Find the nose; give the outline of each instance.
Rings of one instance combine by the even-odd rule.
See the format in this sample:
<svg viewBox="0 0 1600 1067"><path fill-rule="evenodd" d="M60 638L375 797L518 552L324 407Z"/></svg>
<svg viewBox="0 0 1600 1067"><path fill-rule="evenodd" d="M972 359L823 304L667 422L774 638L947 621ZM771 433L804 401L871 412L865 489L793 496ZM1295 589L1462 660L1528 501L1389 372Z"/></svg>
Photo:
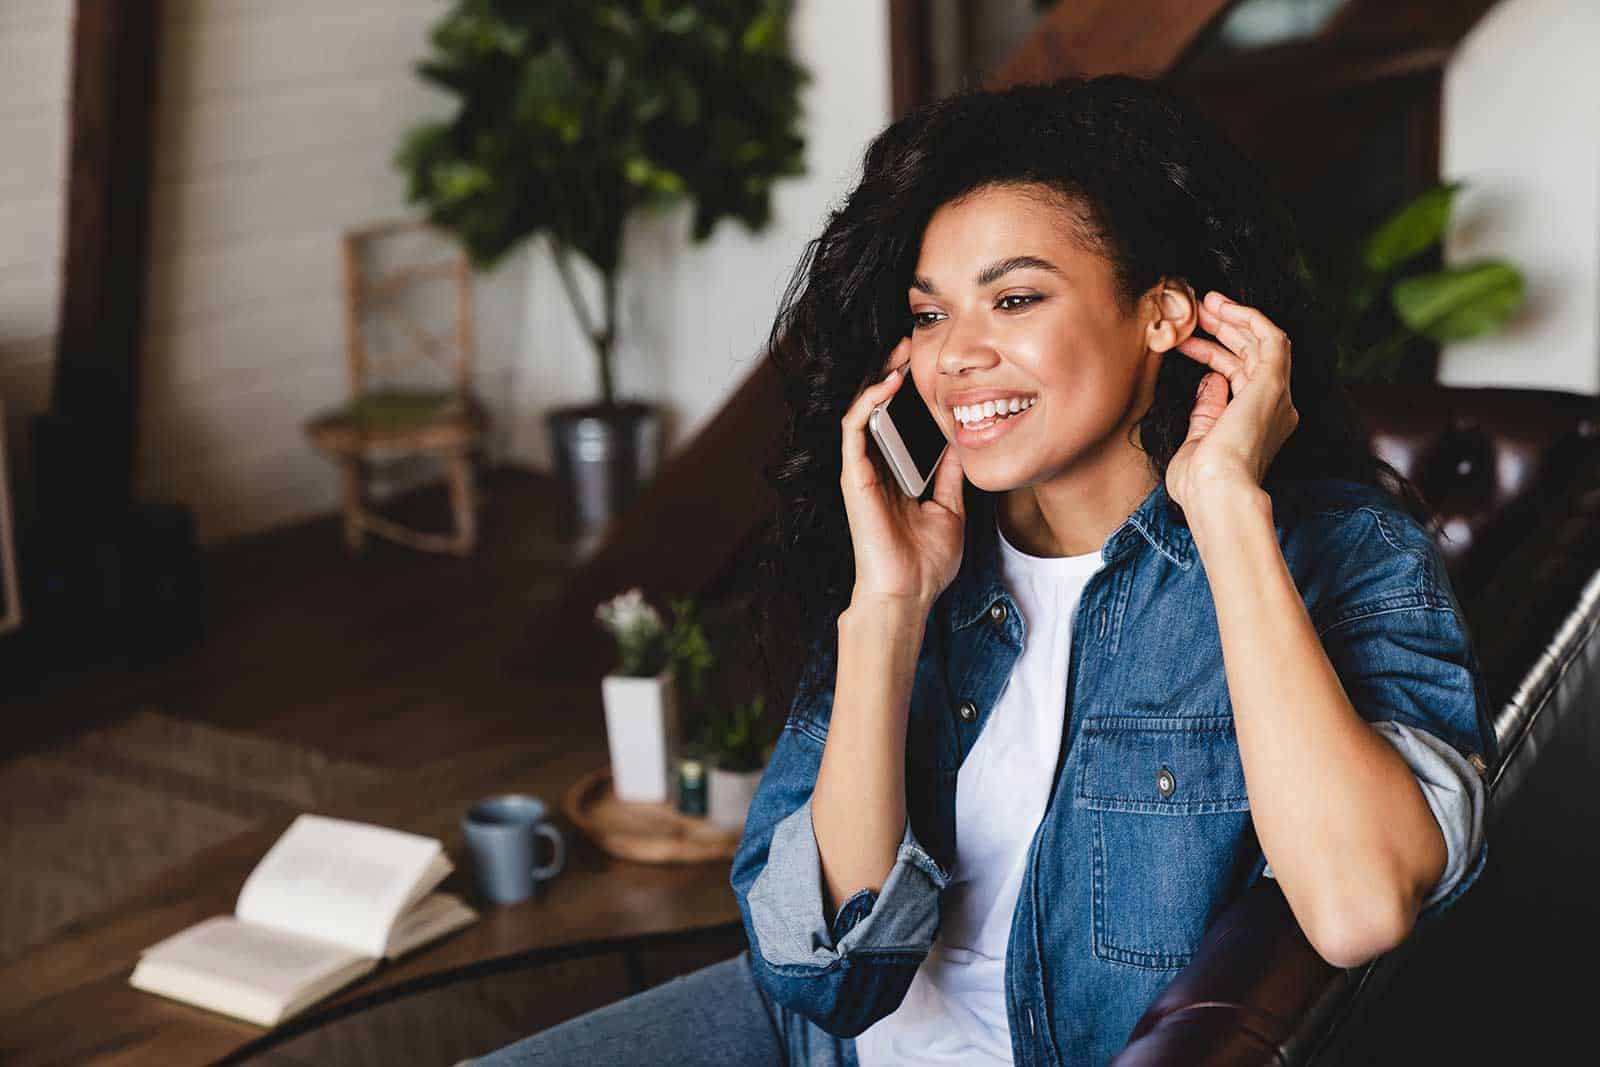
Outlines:
<svg viewBox="0 0 1600 1067"><path fill-rule="evenodd" d="M958 375L995 366L1000 358L988 335L988 327L981 316L969 316L952 321L945 333L938 355L937 368L941 374Z"/></svg>

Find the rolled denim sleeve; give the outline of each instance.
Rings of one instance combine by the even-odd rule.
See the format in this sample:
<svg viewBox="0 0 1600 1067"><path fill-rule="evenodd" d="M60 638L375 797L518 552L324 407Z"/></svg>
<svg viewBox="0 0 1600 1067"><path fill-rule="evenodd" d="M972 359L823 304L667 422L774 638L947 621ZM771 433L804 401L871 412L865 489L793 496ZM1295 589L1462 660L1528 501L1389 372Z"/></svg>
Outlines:
<svg viewBox="0 0 1600 1067"><path fill-rule="evenodd" d="M1447 860L1443 874L1423 903L1424 910L1446 897L1486 858L1484 828L1486 812L1486 789L1478 772L1449 743L1426 731L1395 722L1378 722L1373 724L1396 748L1412 769L1427 802L1440 826L1447 848Z"/></svg>
<svg viewBox="0 0 1600 1067"><path fill-rule="evenodd" d="M825 919L826 890L821 875L820 856L811 819L811 801L809 796L802 806L779 822L773 833L767 864L750 888L748 899L762 954L770 964L824 968L853 953L866 951L926 954L938 926L938 895L950 878L920 845L907 821L895 862L878 893L866 887L851 895L840 908L831 925Z"/></svg>
<svg viewBox="0 0 1600 1067"><path fill-rule="evenodd" d="M1398 750L1410 767L1440 828L1446 844L1447 858L1443 873L1422 905L1427 910L1452 892L1470 873L1474 875L1486 859L1485 832L1486 791L1478 771L1451 746L1431 733L1393 721L1381 721L1370 724ZM1266 877L1275 877L1268 863L1261 873Z"/></svg>
<svg viewBox="0 0 1600 1067"><path fill-rule="evenodd" d="M1428 895L1413 929L1425 928L1444 916L1482 873L1489 855L1482 814L1486 804L1482 773L1495 757L1493 719L1477 652L1437 542L1409 516L1389 506L1359 508L1347 521L1330 551L1339 561L1337 586L1317 605L1318 635L1354 709L1389 739L1411 768L1443 832L1448 853L1445 875Z"/></svg>
<svg viewBox="0 0 1600 1067"><path fill-rule="evenodd" d="M1377 487L1362 486L1358 505L1319 507L1293 529L1311 542L1296 556L1313 562L1297 577L1321 643L1354 710L1392 744L1410 768L1443 834L1447 853L1445 870L1425 898L1412 932L1420 931L1442 918L1479 878L1488 862L1486 771L1498 758L1497 740L1482 668L1447 565L1433 534ZM1271 874L1260 859L1258 873Z"/></svg>
<svg viewBox="0 0 1600 1067"><path fill-rule="evenodd" d="M844 901L830 924L825 915L827 897L811 815L811 798L826 739L827 714L831 709L831 683L803 689L779 738L752 801L744 832L734 855L730 878L748 939L752 973L769 996L837 1036L854 1037L898 1007L931 946L939 927L939 898L950 877L919 843L908 820L894 862L879 891L864 887Z"/></svg>

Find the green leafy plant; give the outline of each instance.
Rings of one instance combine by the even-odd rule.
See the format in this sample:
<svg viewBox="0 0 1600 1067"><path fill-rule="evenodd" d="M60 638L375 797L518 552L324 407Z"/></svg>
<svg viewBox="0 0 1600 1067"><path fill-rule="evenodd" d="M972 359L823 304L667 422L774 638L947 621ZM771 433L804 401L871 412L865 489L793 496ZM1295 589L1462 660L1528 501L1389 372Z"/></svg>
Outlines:
<svg viewBox="0 0 1600 1067"><path fill-rule="evenodd" d="M715 665L716 658L698 615L693 598L669 599L669 606L673 613L673 621L667 637L669 655L678 677L682 679L691 698L698 699L704 693L704 673Z"/></svg>
<svg viewBox="0 0 1600 1067"><path fill-rule="evenodd" d="M1348 379L1393 381L1416 343L1423 338L1439 344L1482 336L1500 328L1524 298L1523 276L1514 266L1501 259L1483 259L1443 269L1406 274L1402 270L1439 244L1447 228L1455 198L1466 183L1454 180L1434 186L1396 208L1352 246L1330 297L1339 314L1340 375ZM1356 337L1377 323L1388 331L1372 344L1357 344Z"/></svg>
<svg viewBox="0 0 1600 1067"><path fill-rule="evenodd" d="M758 694L741 704L736 704L727 710L711 707L705 708L699 727L686 750L724 770L739 772L757 771L763 769L769 748L776 741L783 724L772 716L765 715L765 698Z"/></svg>
<svg viewBox="0 0 1600 1067"><path fill-rule="evenodd" d="M432 55L416 67L421 77L460 98L452 120L422 124L408 133L395 161L408 177L408 198L426 205L430 221L457 233L477 267L489 267L528 236L546 234L574 311L597 353L604 403L615 403L612 367L617 289L625 220L635 208L659 210L687 196L694 204L692 239L704 242L722 217L736 218L754 233L770 222L770 190L779 178L804 173L799 91L811 77L791 56L787 31L793 0L460 0L431 31ZM574 249L603 277L603 310L593 316L578 289L569 258Z"/></svg>
<svg viewBox="0 0 1600 1067"><path fill-rule="evenodd" d="M701 624L692 598L668 599L673 621L667 623L658 611L645 600L642 589L633 587L596 607L595 617L615 638L620 656L616 674L632 677L655 677L670 665L694 697L703 691L704 672L715 663L714 654Z"/></svg>

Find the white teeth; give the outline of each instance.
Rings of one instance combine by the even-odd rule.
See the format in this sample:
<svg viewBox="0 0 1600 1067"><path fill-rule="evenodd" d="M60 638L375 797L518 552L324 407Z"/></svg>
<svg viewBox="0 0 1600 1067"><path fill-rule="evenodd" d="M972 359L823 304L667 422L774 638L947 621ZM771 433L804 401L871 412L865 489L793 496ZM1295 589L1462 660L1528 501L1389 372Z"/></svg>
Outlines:
<svg viewBox="0 0 1600 1067"><path fill-rule="evenodd" d="M1027 410L1035 404L1036 398L1011 397L995 401L987 401L981 404L965 405L957 405L951 409L957 421L969 427L997 417L1004 417Z"/></svg>

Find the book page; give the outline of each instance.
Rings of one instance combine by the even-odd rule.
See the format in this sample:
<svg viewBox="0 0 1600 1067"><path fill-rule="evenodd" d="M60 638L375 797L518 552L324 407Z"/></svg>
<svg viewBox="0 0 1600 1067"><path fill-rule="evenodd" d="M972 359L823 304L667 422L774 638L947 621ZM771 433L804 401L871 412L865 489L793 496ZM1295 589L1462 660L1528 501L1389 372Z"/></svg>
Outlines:
<svg viewBox="0 0 1600 1067"><path fill-rule="evenodd" d="M342 984L373 968L376 963L342 947L289 932L261 927L225 915L201 922L144 950L129 982L134 986L265 1025L272 1025L311 991L325 991L333 979Z"/></svg>
<svg viewBox="0 0 1600 1067"><path fill-rule="evenodd" d="M399 958L412 950L476 921L479 917L477 912L454 894L434 893L418 905L401 916L391 933L384 957L391 960Z"/></svg>
<svg viewBox="0 0 1600 1067"><path fill-rule="evenodd" d="M240 919L339 944L369 957L382 957L391 928L424 877L438 871L435 859L443 851L438 840L378 826L302 813L248 876L234 911Z"/></svg>
<svg viewBox="0 0 1600 1067"><path fill-rule="evenodd" d="M401 911L402 917L408 913L454 870L454 866L442 850L435 857L403 904Z"/></svg>

